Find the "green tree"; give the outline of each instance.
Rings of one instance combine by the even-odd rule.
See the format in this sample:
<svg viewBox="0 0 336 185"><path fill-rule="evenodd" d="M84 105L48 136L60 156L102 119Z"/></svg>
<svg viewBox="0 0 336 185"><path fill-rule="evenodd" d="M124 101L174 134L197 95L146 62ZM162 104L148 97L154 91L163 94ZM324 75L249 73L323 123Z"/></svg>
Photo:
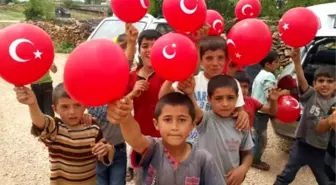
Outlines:
<svg viewBox="0 0 336 185"><path fill-rule="evenodd" d="M25 8L24 13L27 21L28 20L50 20L54 19L55 14L54 13L54 9L55 7L52 1L53 0L31 0L28 2L28 6Z"/></svg>

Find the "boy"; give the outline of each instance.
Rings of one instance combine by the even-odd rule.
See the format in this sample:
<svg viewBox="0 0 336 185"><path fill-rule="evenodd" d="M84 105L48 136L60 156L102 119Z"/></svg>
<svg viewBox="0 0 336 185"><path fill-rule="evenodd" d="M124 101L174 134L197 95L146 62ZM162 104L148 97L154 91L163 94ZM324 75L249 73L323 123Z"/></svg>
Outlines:
<svg viewBox="0 0 336 185"><path fill-rule="evenodd" d="M268 90L272 88L276 88L277 80L275 74L276 70L279 68L278 55L275 51L270 51L268 55L259 63L263 68L258 74L255 79L252 86L252 92L251 96L262 104L267 105L269 97ZM252 166L258 169L266 171L270 170L270 165L260 160L263 154L267 144L267 126L270 116L264 112L258 111L255 116L254 127L255 133L254 131L253 138L255 146L253 150L253 154L254 160Z"/></svg>
<svg viewBox="0 0 336 185"><path fill-rule="evenodd" d="M246 72L242 71L238 71L240 72L237 72L235 77L239 82L243 93L245 105L244 104L244 109L249 115L250 127L253 128L254 118L257 111L261 111L271 116L275 115L277 111L277 100L279 96L284 95L289 93L289 91L285 90L281 91L278 89L273 88L268 90L270 103L269 103L265 105L253 98L248 96L249 92L250 83L250 79Z"/></svg>
<svg viewBox="0 0 336 185"><path fill-rule="evenodd" d="M140 160L135 161L142 167L144 172L142 180L142 184L150 185L159 184L176 184L180 185L184 184L217 185L221 185L225 184L223 177L220 173L218 168L210 154L204 150L198 148L186 142L187 137L194 127L195 119L195 111L193 103L187 96L180 93L171 93L162 97L156 105L154 116L154 123L155 127L160 133L162 138L146 137L141 133L138 122L131 116L132 105L132 101L128 98L121 100L109 105L109 107L107 119L112 123L119 123L124 137L137 153Z"/></svg>
<svg viewBox="0 0 336 185"><path fill-rule="evenodd" d="M325 158L325 160L324 171L328 179L328 185L331 185L336 184L336 162L335 158L336 158L335 154L336 148L336 138L335 134L336 128L336 105L335 103L329 113L330 115L327 120L330 128L331 130L332 128L326 155Z"/></svg>
<svg viewBox="0 0 336 185"><path fill-rule="evenodd" d="M336 72L335 67L324 66L315 71L313 85L313 87L310 87L304 76L304 72L301 65L300 54L300 49L295 49L292 53L292 57L299 86L300 100L304 108L300 121L295 134L297 140L289 156L288 162L280 175L278 175L274 184L277 185L286 185L291 183L294 179L299 169L307 164L310 167L319 185L323 185L327 184L324 171L324 161L330 133L329 128L330 128L329 123L324 120L323 118L328 116L328 112L333 104L336 102L335 92L336 88L336 84L335 80Z"/></svg>
<svg viewBox="0 0 336 185"><path fill-rule="evenodd" d="M253 145L252 137L250 131L239 131L235 129L236 121L232 116L234 112L238 96L238 90L239 88L235 79L226 75L219 75L210 79L207 90L208 100L212 107L212 111L202 111L198 106L194 93L195 82L192 77L182 82L185 87L181 90L192 99L194 103L196 111L196 116L197 130L199 134L198 143L199 147L205 149L214 156L215 161L219 168L228 185L235 184L241 184L253 160L251 152Z"/></svg>
<svg viewBox="0 0 336 185"><path fill-rule="evenodd" d="M200 64L204 70L199 72L194 78L196 84L194 94L199 107L205 111L211 111L211 107L208 101L207 88L208 83L211 78L218 75L223 73L223 69L228 57L227 54L227 48L225 40L219 36L208 36L200 41L200 48L199 52L200 56ZM248 114L241 108L244 104L243 95L239 86L239 91L238 100L236 106L236 110L238 118L236 129L241 130L249 128ZM182 88L181 83L176 83L172 84L172 82L167 81L162 85L159 96L162 96L170 92L174 91L176 92L181 91ZM234 76L237 69L237 65L231 62L228 66L227 74ZM189 139L190 140L197 140L197 132L193 131ZM235 82L238 84L238 81Z"/></svg>
<svg viewBox="0 0 336 185"><path fill-rule="evenodd" d="M113 147L105 142L97 125L92 125L87 127L80 123L86 107L71 99L65 90L63 84L59 84L54 90L52 95L54 111L61 117L59 118L52 118L49 116L42 113L38 106L36 98L32 90L26 87L15 87L14 91L16 92L17 100L21 103L29 106L30 115L35 128L41 132L40 136L40 140L48 147L50 163L50 185L73 185L77 184L86 185L96 185L96 168L95 163L97 159L102 161L106 164L110 164L112 160L114 152Z"/></svg>
<svg viewBox="0 0 336 185"><path fill-rule="evenodd" d="M106 118L107 105L96 107L89 107L88 110L89 114L90 114L98 120L98 125L102 131L104 136L108 142L114 145L115 153L112 165L105 165L102 161L97 161L97 185L125 185L126 183L127 154L126 151L126 144L122 135L119 125L114 125L110 124ZM126 48L124 48L127 57L133 61L132 48L134 48L136 44L136 40L138 35L136 28L130 24L126 24L126 33L128 34L123 34L118 37L117 41L123 48L123 44L125 44ZM128 170L131 179L133 178L133 174L131 169Z"/></svg>

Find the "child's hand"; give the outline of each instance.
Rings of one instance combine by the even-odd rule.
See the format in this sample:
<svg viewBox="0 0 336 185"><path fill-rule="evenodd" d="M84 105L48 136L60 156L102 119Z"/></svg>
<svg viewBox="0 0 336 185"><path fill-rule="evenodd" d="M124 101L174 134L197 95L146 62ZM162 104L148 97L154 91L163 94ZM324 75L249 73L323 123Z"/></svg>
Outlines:
<svg viewBox="0 0 336 185"><path fill-rule="evenodd" d="M179 82L178 83L178 89L187 95L193 95L195 87L195 80L193 76L191 77L190 77L183 81Z"/></svg>
<svg viewBox="0 0 336 185"><path fill-rule="evenodd" d="M83 125L88 127L92 125L93 124L91 123L97 119L90 114L84 114L80 122L82 125L83 123Z"/></svg>
<svg viewBox="0 0 336 185"><path fill-rule="evenodd" d="M92 149L92 153L97 156L100 157L102 157L108 154L108 144L106 144L102 142L97 142L99 143L93 144L91 145Z"/></svg>
<svg viewBox="0 0 336 185"><path fill-rule="evenodd" d="M199 43L200 41L208 36L209 28L212 27L208 24L204 24L201 28L197 30L195 34L194 34L191 36L195 39L196 43Z"/></svg>
<svg viewBox="0 0 336 185"><path fill-rule="evenodd" d="M50 71L52 71L54 73L58 72L57 71L57 66L53 63L50 69Z"/></svg>
<svg viewBox="0 0 336 185"><path fill-rule="evenodd" d="M291 52L291 57L295 65L296 64L301 64L300 53L300 48L293 48Z"/></svg>
<svg viewBox="0 0 336 185"><path fill-rule="evenodd" d="M277 88L270 88L269 90L268 88L269 99L273 101L277 101L278 99L281 94L280 95L281 89Z"/></svg>
<svg viewBox="0 0 336 185"><path fill-rule="evenodd" d="M133 23L126 23L126 27L125 30L127 38L127 43L130 44L128 43L133 43L135 44L138 37L138 30L131 24Z"/></svg>
<svg viewBox="0 0 336 185"><path fill-rule="evenodd" d="M133 104L132 100L128 98L124 98L124 99L119 100L112 103L108 105L107 114L107 119L110 123L115 124L122 123L128 119L130 117L132 109L133 109Z"/></svg>
<svg viewBox="0 0 336 185"><path fill-rule="evenodd" d="M240 131L245 130L249 130L250 128L249 117L248 113L244 110L238 110L240 111L236 111L233 113L233 117L237 117L236 125L236 129Z"/></svg>
<svg viewBox="0 0 336 185"><path fill-rule="evenodd" d="M15 87L14 90L16 93L16 97L18 101L19 102L26 105L32 105L37 103L36 97L33 91L30 89L26 87L22 86L18 87Z"/></svg>
<svg viewBox="0 0 336 185"><path fill-rule="evenodd" d="M140 96L143 91L147 91L149 87L149 83L145 80L138 80L135 84L132 92L133 96L131 97L136 97Z"/></svg>
<svg viewBox="0 0 336 185"><path fill-rule="evenodd" d="M241 167L234 168L231 170L225 175L225 179L227 183L227 185L240 185L243 181L245 177L246 173L246 170L240 166Z"/></svg>
<svg viewBox="0 0 336 185"><path fill-rule="evenodd" d="M333 113L328 117L328 120L330 127L334 129L335 131L336 129L336 107L331 108L333 109Z"/></svg>

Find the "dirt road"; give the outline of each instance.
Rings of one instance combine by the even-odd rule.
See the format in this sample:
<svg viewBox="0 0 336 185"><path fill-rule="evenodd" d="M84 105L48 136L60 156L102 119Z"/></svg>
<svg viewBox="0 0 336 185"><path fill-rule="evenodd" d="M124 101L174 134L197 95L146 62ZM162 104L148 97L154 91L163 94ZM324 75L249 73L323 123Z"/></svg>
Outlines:
<svg viewBox="0 0 336 185"><path fill-rule="evenodd" d="M48 185L48 158L46 149L37 139L30 135L30 121L27 107L16 102L14 94L12 90L13 86L7 83L0 78L0 154L0 184L5 185ZM243 185L272 185L276 176L283 168L288 159L288 155L279 150L279 141L276 137L271 128L270 128L268 133L269 141L268 147L264 156L265 161L269 162L271 166L271 170L268 172L263 172L251 168ZM309 168L303 168L298 174L295 181L292 185L315 185L316 183ZM66 59L67 55L57 54L55 62L59 69L58 73L53 76L55 84L56 84L62 81L62 72Z"/></svg>

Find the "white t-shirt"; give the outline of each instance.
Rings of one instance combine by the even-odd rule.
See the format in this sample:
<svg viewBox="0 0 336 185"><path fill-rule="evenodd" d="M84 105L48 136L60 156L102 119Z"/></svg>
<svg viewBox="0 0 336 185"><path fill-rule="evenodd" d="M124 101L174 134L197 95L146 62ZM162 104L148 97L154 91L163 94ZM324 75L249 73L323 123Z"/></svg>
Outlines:
<svg viewBox="0 0 336 185"><path fill-rule="evenodd" d="M202 71L201 71L194 77L195 79L195 94L196 100L200 109L204 111L208 111L211 110L211 106L207 99L208 94L207 93L207 89L209 80L204 76L204 72ZM245 104L243 96L242 90L238 81L236 80L238 87L238 97L236 105L236 107L241 107ZM173 83L173 87L176 92L180 92L177 88L177 86L178 82L174 82L176 83Z"/></svg>

